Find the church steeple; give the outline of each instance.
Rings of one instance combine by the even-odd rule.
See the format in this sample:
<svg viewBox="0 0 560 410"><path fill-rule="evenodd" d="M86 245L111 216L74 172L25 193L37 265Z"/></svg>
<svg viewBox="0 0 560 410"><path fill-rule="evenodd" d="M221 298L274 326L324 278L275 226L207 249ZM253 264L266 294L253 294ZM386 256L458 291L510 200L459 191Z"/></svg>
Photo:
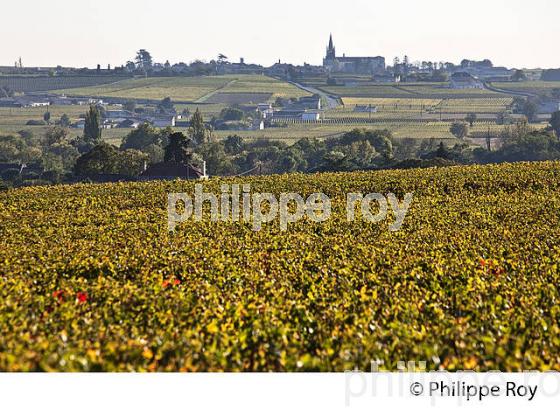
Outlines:
<svg viewBox="0 0 560 410"><path fill-rule="evenodd" d="M336 52L333 41L332 35L331 33L329 40L326 57L328 59L335 59L336 57Z"/></svg>

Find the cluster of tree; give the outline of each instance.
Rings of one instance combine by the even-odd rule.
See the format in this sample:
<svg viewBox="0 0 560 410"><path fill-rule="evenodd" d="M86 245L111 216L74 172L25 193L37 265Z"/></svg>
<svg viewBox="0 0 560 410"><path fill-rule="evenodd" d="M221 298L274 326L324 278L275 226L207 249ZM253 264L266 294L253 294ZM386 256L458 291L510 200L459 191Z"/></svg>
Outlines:
<svg viewBox="0 0 560 410"><path fill-rule="evenodd" d="M5 185L11 186L30 185L56 183L66 178L80 154L78 149L68 137L68 129L58 126L54 126L49 129L43 137L37 137L28 131L21 131L15 135L0 136L0 163L7 164L13 164L0 177ZM23 165L34 171L22 173L20 172Z"/></svg>
<svg viewBox="0 0 560 410"><path fill-rule="evenodd" d="M13 169L30 168L37 170L38 175L21 172L17 174L10 169L9 177L1 175L3 182L11 186L38 184L55 183L72 179L74 167L80 156L89 152L101 142L102 130L100 126L100 113L96 106L91 106L85 117L85 127L82 135L72 138L68 128L69 118L64 115L53 126L49 127L43 136L36 136L30 131L21 131L15 135L4 136L0 137L0 162L6 164L13 164ZM50 123L50 115L45 115L44 119Z"/></svg>
<svg viewBox="0 0 560 410"><path fill-rule="evenodd" d="M156 63L149 51L145 49L141 49L137 53L134 59L129 61L124 65L123 69L130 73L135 74L155 76L167 76L182 75L193 76L212 75L217 73L219 67L223 64L226 57L222 55L218 56L218 60L212 60L207 63L200 60L196 60L188 64L182 62L177 64L171 65L168 60L164 63Z"/></svg>
<svg viewBox="0 0 560 410"><path fill-rule="evenodd" d="M75 176L81 179L88 178L94 178L100 175L115 175L133 177L137 176L143 171L144 165L148 159L148 155L140 151L132 149L120 149L104 142L100 142L89 151L78 158L73 169Z"/></svg>
<svg viewBox="0 0 560 410"><path fill-rule="evenodd" d="M498 163L507 162L555 160L560 160L560 141L553 131L536 131L523 124L517 124L502 132L499 136L495 136L497 143L497 148L492 149L490 145L485 148L481 147L475 148L465 143L458 143L448 147L442 142L436 145L435 140L425 140L419 143L412 139L401 140L396 147L398 160L393 164L392 168L417 168L437 166Z"/></svg>
<svg viewBox="0 0 560 410"><path fill-rule="evenodd" d="M235 175L249 172L267 174L276 173L335 171L348 171L362 169L374 169L386 167L393 160L393 141L389 131L372 131L357 129L336 138L332 138L324 141L316 139L302 139L292 145L277 141L263 140L247 142L235 134L221 141L212 141L195 147L193 151L193 161L204 159L210 175Z"/></svg>
<svg viewBox="0 0 560 410"><path fill-rule="evenodd" d="M115 174L123 176L134 177L139 175L146 165L170 161L184 163L192 163L194 148L206 144L210 135L201 114L198 110L192 115L187 135L180 133L173 132L172 128L157 129L145 122L126 136L119 147L112 146L105 143L99 142L78 158L73 169L74 175L79 178L93 178L98 175Z"/></svg>
<svg viewBox="0 0 560 410"><path fill-rule="evenodd" d="M495 163L508 162L556 160L560 159L560 142L553 132L541 131L531 131L508 138L501 139L501 145L496 151L490 151L478 148L475 152L475 158L477 163Z"/></svg>
<svg viewBox="0 0 560 410"><path fill-rule="evenodd" d="M235 105L233 106L227 107L221 110L220 114L216 117L213 117L208 124L215 130L239 130L246 129L251 126L257 114L253 111L244 110L239 106Z"/></svg>
<svg viewBox="0 0 560 410"><path fill-rule="evenodd" d="M553 113L548 130L535 132L526 121L507 126L499 135L489 135L487 146L473 149L471 145L461 142L449 147L432 139L394 139L388 130L355 129L338 137L324 140L303 138L292 145L277 141L266 140L246 141L234 134L222 140L214 139L198 109L192 116L187 133L175 132L171 128L157 129L146 123L129 133L118 147L102 142L101 114L97 106L91 106L85 117L85 126L83 134L74 138L69 138L69 128L54 124L40 139L23 131L14 136L0 136L0 162L17 164L11 169L5 169L0 177L10 186L93 179L101 175L118 175L133 178L139 175L146 165L164 162L175 162L201 166L204 161L210 175L236 175L250 173L270 174L275 173L344 171L439 166L458 164L548 160L560 159L560 112ZM450 129L459 139L467 138L469 131L469 121L473 124L477 117L469 116L466 122L455 122ZM41 170L39 175L27 173L29 181L25 181L20 168L20 164L27 164ZM243 113L234 108L223 110L219 117L238 120ZM498 142L492 150L491 138Z"/></svg>

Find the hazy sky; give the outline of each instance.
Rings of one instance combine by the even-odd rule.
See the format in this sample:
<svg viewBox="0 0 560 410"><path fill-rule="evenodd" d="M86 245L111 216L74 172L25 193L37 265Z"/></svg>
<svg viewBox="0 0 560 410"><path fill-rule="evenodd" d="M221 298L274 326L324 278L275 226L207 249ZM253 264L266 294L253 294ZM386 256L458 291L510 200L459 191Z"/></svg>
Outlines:
<svg viewBox="0 0 560 410"><path fill-rule="evenodd" d="M560 54L556 45L560 32L560 1L556 0L382 0L340 0L336 1L294 0L205 0L201 1L175 0L52 0L0 1L0 65L12 65L21 55L24 66L71 66L120 65L133 57L138 48L147 48L158 62L189 62L197 58L209 60L224 52L232 61L244 56L246 61L269 65L280 59L284 62L321 64L329 34L333 33L338 54L357 55L382 55L390 61L396 56L409 55L411 60L449 61L457 63L463 58L478 59L489 58L499 65L522 67L560 67Z"/></svg>

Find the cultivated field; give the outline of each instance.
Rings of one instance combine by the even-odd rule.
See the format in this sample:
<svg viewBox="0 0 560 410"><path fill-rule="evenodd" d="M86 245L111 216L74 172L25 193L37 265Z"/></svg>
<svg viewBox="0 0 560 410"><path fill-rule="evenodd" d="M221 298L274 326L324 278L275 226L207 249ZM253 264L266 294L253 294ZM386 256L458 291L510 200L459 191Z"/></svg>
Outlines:
<svg viewBox="0 0 560 410"><path fill-rule="evenodd" d="M374 116L380 113L392 113L396 115L408 113L417 114L434 112L453 113L468 113L495 114L511 110L511 106L513 102L513 98L509 97L487 98L436 99L396 98L360 98L344 97L343 102L347 110L352 110L357 105L371 105L377 107L378 111Z"/></svg>
<svg viewBox="0 0 560 410"><path fill-rule="evenodd" d="M354 85L338 86L329 86L323 85L319 88L330 94L337 95L341 97L364 98L395 98L400 99L404 98L417 99L450 99L457 98L461 99L480 98L500 98L504 95L483 89L453 89L449 88L447 83L409 83L397 84L357 83Z"/></svg>
<svg viewBox="0 0 560 410"><path fill-rule="evenodd" d="M205 99L204 98L204 102L212 104L224 104L228 105L255 104L266 103L271 100L273 95L272 93L240 92L217 92Z"/></svg>
<svg viewBox="0 0 560 410"><path fill-rule="evenodd" d="M405 108L394 111L388 107L386 111L382 110L372 115L374 122L370 122L368 113L353 113L351 109L331 110L324 115L335 123L286 123L285 126L262 130L246 131L231 130L225 131L214 131L213 135L219 138L225 138L230 135L236 134L249 140L262 139L280 140L291 143L303 138L328 138L341 135L356 127L370 129L387 129L391 131L395 138L432 138L446 141L449 145L459 141L450 132L451 121L438 121L435 114L424 114L422 121L418 120L419 114L415 111L409 111ZM29 126L25 125L28 120L42 120L45 108L32 108L18 109L0 108L0 134L14 134L21 130L31 131L36 137L41 137L47 130L49 126ZM65 113L73 120L77 120L79 116L85 114L87 107L69 106L53 106L48 109L51 113L53 122L59 119L61 115ZM504 126L496 125L495 121L480 119L470 130L472 136L485 135L489 131L496 133L504 129ZM192 113L196 108L200 108L205 120L218 113L226 105L212 104L177 105L178 110L188 108ZM103 139L115 145L120 145L122 140L131 130L114 128L103 130ZM84 131L71 128L68 132L71 138L79 135ZM176 131L187 132L186 128L176 127ZM457 120L463 120L464 114L457 114ZM540 128L545 125L538 124L534 127Z"/></svg>
<svg viewBox="0 0 560 410"><path fill-rule="evenodd" d="M73 88L86 87L112 83L126 79L126 76L104 76L76 76L54 77L24 76L0 76L0 86L6 86L10 89L17 92L39 92L53 90Z"/></svg>
<svg viewBox="0 0 560 410"><path fill-rule="evenodd" d="M234 79L227 77L215 77L194 77L150 78L134 78L103 86L80 88L76 88L65 90L60 90L59 93L78 96L111 97L129 99L141 99L160 100L166 97L169 97L174 100L185 101L193 101L207 94L225 86Z"/></svg>
<svg viewBox="0 0 560 410"><path fill-rule="evenodd" d="M0 134L12 134L22 130L30 131L38 136L44 135L49 126L30 126L26 125L27 121L32 120L43 120L43 116L47 110L47 107L29 108L10 108L0 107ZM63 114L67 114L72 121L78 120L80 116L85 114L88 108L87 106L50 106L48 109L51 114L51 122L58 121ZM84 131L75 129L69 129L71 135L80 133Z"/></svg>
<svg viewBox="0 0 560 410"><path fill-rule="evenodd" d="M128 99L153 100L159 100L168 97L177 102L202 102L218 93L269 94L269 98L284 97L297 97L309 94L292 85L267 77L255 75L226 75L224 76L153 78L138 78L126 80L105 86L60 90L59 93L65 93L70 95L108 97ZM219 104L223 101L215 101Z"/></svg>
<svg viewBox="0 0 560 410"><path fill-rule="evenodd" d="M560 92L560 81L525 81L523 82L497 82L491 83L494 87L505 90L518 91L530 93L535 95L544 96L550 96L553 90L559 90L556 92Z"/></svg>
<svg viewBox="0 0 560 410"><path fill-rule="evenodd" d="M451 122L463 121L468 113L477 113L477 120L470 131L472 136L480 136L501 131L504 127L495 123L498 113L511 112L513 97L502 94L491 93L485 90L451 90L443 83L419 83L385 84L373 83L369 77L347 75L342 77L347 86L326 87L324 78L306 78L304 82L340 95L344 105L324 112L325 123L303 123L299 121L285 121L285 127L251 131L218 131L214 133L219 139L235 133L249 139L267 138L292 142L305 137L327 138L340 135L356 127L390 130L396 138L430 138L446 140L451 143L455 140L450 131ZM289 83L265 76L253 75L206 77L144 78L129 79L106 85L58 91L74 95L99 96L127 99L158 101L167 96L171 97L179 113L186 108L191 112L200 109L206 121L218 116L221 110L233 104L250 105L266 101L273 102L277 97L296 98L310 94ZM39 137L46 132L46 127L25 125L28 120L41 120L47 108L0 108L0 133L14 133L20 130L29 130ZM88 107L72 106L54 106L49 108L53 121L58 120L64 112L74 121L84 114ZM130 130L124 129L103 130L104 139L117 146ZM514 87L537 87L549 92L556 83L529 82L525 83L498 83ZM355 105L370 105L377 106L378 112L370 114L354 112ZM78 135L82 131L73 129L69 133ZM542 129L545 123L534 126ZM186 131L183 127L176 131Z"/></svg>
<svg viewBox="0 0 560 410"><path fill-rule="evenodd" d="M339 118L339 123L327 124L301 123L289 124L285 127L269 128L263 131L215 131L214 134L220 137L236 134L249 139L266 138L285 140L297 140L304 137L325 138L341 135L355 128L362 128L370 130L390 130L395 138L411 138L428 139L433 138L446 140L449 145L460 141L450 133L451 122L443 121L410 121L386 119L371 123L367 122L361 123L351 119L345 120ZM495 135L506 127L490 121L476 122L470 129L471 135L476 136L486 135L490 131ZM537 129L543 125L535 125Z"/></svg>
<svg viewBox="0 0 560 410"><path fill-rule="evenodd" d="M560 256L560 163L537 163L419 170L215 179L205 183L204 190L219 193L222 183L251 184L251 192L297 192L305 196L321 191L332 199L333 215L326 223L314 223L304 218L281 233L277 222L266 224L260 232L254 232L248 222L189 222L179 225L174 235L167 232L167 192L194 192L194 182L142 183L62 186L18 189L0 193L0 231L2 235L0 327L0 371L319 371L369 370L371 360L383 360L386 368L395 370L399 361L426 361L428 370L560 370L559 260ZM346 220L346 194L350 192L415 194L401 231L389 232L388 222L376 223Z"/></svg>

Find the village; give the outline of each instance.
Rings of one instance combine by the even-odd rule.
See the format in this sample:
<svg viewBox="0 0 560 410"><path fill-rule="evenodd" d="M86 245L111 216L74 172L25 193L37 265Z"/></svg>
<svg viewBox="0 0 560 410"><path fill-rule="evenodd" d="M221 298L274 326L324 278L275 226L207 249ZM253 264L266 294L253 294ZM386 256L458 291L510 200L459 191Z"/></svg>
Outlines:
<svg viewBox="0 0 560 410"><path fill-rule="evenodd" d="M268 68L255 64L247 64L242 57L238 63L229 62L226 56L220 54L217 59L207 63L196 61L190 64L179 63L171 65L168 60L163 64L154 62L148 50L139 50L135 62L128 62L122 66L92 69L23 67L21 59L12 67L0 67L0 85L10 91L10 85L17 84L17 80L10 82L8 76L48 75L66 82L84 75L87 82L108 80L145 77L164 78L179 76L243 76L260 75L278 79L292 84L309 95L294 99L289 99L280 104L275 101L264 101L259 98L247 98L234 105L246 112L257 113L251 122L238 129L261 130L279 123L294 122L321 122L326 118L325 111L345 105L342 97L346 95L369 96L371 90L384 90L383 84L397 92L408 90L402 97L414 98L431 97L440 94L445 98L455 98L459 96L472 94L476 97L476 90L500 93L513 97L533 97L529 92L499 89L501 82L517 82L536 81L545 76L556 78L559 74L554 69L546 73L495 66L490 60L474 61L465 59L458 64L431 61L411 62L408 56L393 59L392 65L387 65L385 57L351 57L338 55L332 34L329 38L322 66L307 65L297 66L279 61ZM193 101L175 101L163 110L159 100L144 98L133 98L133 102L144 107L136 111L125 108L131 99L105 95L82 95L71 91L65 94L33 90L21 86L21 91L0 93L0 107L11 108L31 108L57 106L85 106L94 104L102 109L103 129L124 128L134 129L146 122L158 128L173 127L185 127L189 113L175 111L173 103L192 103ZM537 100L537 110L539 114L548 115L560 108L560 96ZM353 113L366 113L370 116L378 112L377 104L355 104L352 108ZM414 84L420 85L424 83L433 89L420 92L405 87ZM83 118L72 122L71 127L83 129ZM388 97L397 97L389 93Z"/></svg>

